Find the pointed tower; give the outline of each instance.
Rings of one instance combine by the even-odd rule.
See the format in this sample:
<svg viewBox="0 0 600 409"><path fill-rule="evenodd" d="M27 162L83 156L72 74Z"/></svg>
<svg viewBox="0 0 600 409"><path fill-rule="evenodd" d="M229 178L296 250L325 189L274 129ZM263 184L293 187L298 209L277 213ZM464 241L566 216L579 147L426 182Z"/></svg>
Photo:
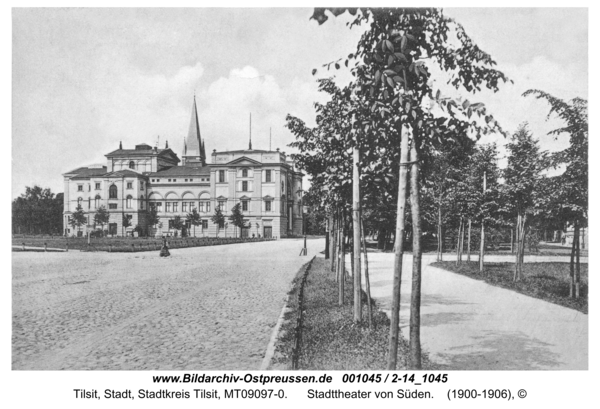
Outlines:
<svg viewBox="0 0 600 409"><path fill-rule="evenodd" d="M203 145L201 140L201 136L197 111L195 95L194 96L191 119L187 138L185 142L186 151L183 157L183 166L188 165L205 166L205 155L203 155Z"/></svg>

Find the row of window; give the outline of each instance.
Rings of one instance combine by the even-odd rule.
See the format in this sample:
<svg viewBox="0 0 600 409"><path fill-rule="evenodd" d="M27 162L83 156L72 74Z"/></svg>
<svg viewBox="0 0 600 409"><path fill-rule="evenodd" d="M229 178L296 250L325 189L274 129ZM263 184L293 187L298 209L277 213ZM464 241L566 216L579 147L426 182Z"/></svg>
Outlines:
<svg viewBox="0 0 600 409"><path fill-rule="evenodd" d="M179 202L165 202L165 212L170 213L175 213L179 211ZM199 201L197 210L202 213L211 211L211 201ZM185 213L190 212L195 208L195 202L181 202L181 211ZM149 205L152 208L156 207L158 212L162 212L162 202L150 202ZM248 211L250 200L240 200L242 211ZM130 194L126 199L125 207L129 209L133 208L133 199ZM272 211L272 200L265 200L265 211L269 212ZM218 205L222 211L226 211L227 200L219 200ZM99 196L96 196L94 203L94 208L98 209L101 205ZM113 210L118 208L117 203L109 203L109 209ZM143 210L144 205L143 196L139 200L141 210ZM78 198L78 206L81 206L83 202L83 198ZM282 201L281 206L282 211L285 212L286 207ZM91 199L88 198L88 209L91 209Z"/></svg>
<svg viewBox="0 0 600 409"><path fill-rule="evenodd" d="M116 198L118 190L116 185L112 184L109 188L109 192L110 198ZM129 190L133 189L133 182L128 181L127 183L126 181L126 189L130 189ZM95 182L95 190L101 190L101 183L99 182ZM83 184L78 184L78 191L82 191L85 189L84 188ZM142 180L140 183L140 190L144 191L144 183ZM90 185L87 185L90 186L88 190L92 190Z"/></svg>
<svg viewBox="0 0 600 409"><path fill-rule="evenodd" d="M225 183L226 181L226 171L224 170L219 170L218 173L218 182L221 183ZM272 170L265 170L265 183L268 183L272 182ZM243 169L242 172L242 177L248 177L248 169Z"/></svg>
<svg viewBox="0 0 600 409"><path fill-rule="evenodd" d="M184 182L194 182L194 179L192 178L186 178L185 177ZM157 178L158 179L151 179L151 182L158 183L159 183L161 179ZM171 179L167 179L169 183L170 182L177 182L177 179L173 178ZM209 178L199 178L199 181L209 181Z"/></svg>

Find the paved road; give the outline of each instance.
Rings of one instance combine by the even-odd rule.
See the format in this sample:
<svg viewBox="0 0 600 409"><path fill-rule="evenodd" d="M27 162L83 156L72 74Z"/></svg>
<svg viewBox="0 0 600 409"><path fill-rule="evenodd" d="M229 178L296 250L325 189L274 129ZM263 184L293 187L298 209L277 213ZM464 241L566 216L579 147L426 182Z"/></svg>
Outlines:
<svg viewBox="0 0 600 409"><path fill-rule="evenodd" d="M13 312L12 369L46 370L69 369L135 370L158 369L196 370L259 369L274 326L277 321L292 279L301 266L324 247L323 240L308 240L308 257L297 257L302 246L301 240L281 240L274 242L255 243L171 250L171 258L161 259L157 252L139 253L46 253L28 252L12 253L13 271Z"/></svg>
<svg viewBox="0 0 600 409"><path fill-rule="evenodd" d="M470 370L577 369L588 369L588 316L580 312L550 303L430 266L436 255L423 255L421 326L422 345L434 362L449 370ZM372 296L389 315L393 278L393 253L369 253L369 264ZM412 255L405 255L403 265L403 275L401 291L401 327L403 335L408 339L408 328L412 269ZM565 257L545 257L525 256L525 262L564 261ZM488 256L487 261L514 261L514 256ZM451 260L452 256L443 255L445 260Z"/></svg>

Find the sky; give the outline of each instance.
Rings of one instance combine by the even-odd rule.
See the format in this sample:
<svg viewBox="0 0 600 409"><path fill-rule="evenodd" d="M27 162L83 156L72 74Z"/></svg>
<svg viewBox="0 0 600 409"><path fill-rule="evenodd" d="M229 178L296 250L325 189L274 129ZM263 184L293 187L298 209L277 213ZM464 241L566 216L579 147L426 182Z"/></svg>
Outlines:
<svg viewBox="0 0 600 409"><path fill-rule="evenodd" d="M12 198L22 195L26 186L37 184L58 193L63 191L62 174L78 167L106 162L104 155L118 148L120 141L126 149L142 142L163 147L167 139L170 147L180 155L189 125L193 100L196 95L201 130L207 152L245 148L248 144L249 116L252 112L252 141L254 149L269 149L269 129L272 133L272 147L289 152L293 136L285 127L285 118L288 113L314 124L313 102L325 100L317 91L316 78L336 75L341 82L350 80L350 73L323 69L322 65L353 53L362 30L346 27L347 15L330 19L321 26L309 18L313 12L311 8L149 9L12 9ZM545 150L565 149L568 137L551 138L547 132L561 125L557 120L545 121L550 106L540 100L520 97L528 88L539 88L565 100L577 97L588 98L588 9L540 8L447 8L444 12L459 21L477 44L496 59L498 68L515 82L501 87L501 92L467 96L473 102L484 102L507 132L513 133L521 122L527 122ZM484 137L483 142L506 143L501 136ZM311 74L312 68L320 68L316 76Z"/></svg>

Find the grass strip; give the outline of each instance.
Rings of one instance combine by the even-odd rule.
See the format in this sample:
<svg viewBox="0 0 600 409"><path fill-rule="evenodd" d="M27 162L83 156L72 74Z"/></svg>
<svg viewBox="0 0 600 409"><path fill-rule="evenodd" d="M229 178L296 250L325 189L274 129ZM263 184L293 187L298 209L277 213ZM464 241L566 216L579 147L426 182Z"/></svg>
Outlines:
<svg viewBox="0 0 600 409"><path fill-rule="evenodd" d="M530 263L523 263L523 281L513 282L514 268L514 263L486 263L484 273L479 273L478 262L464 262L457 266L455 261L434 262L432 266L456 273L494 285L505 288L536 298L540 299L588 314L588 264L581 263L581 280L580 299L569 298L569 285L570 281L569 268L569 263L550 262Z"/></svg>
<svg viewBox="0 0 600 409"><path fill-rule="evenodd" d="M329 261L322 258L316 258L313 263L304 288L302 343L298 366L299 370L385 370L386 364L390 323L385 313L373 305L373 330L368 329L366 313L366 305L363 309L364 322L360 324L353 324L352 298L352 287L349 281L345 287L344 306L338 306L338 289L334 274L329 270ZM298 307L297 294L301 278L301 274L295 278L289 299L286 321L282 326L282 331L276 347L276 357L279 367L291 368L291 354L295 331L294 325ZM405 339L401 338L399 343L398 362L398 370L406 369L408 345ZM424 369L434 369L425 355L423 362ZM366 303L366 294L363 293L363 303Z"/></svg>

